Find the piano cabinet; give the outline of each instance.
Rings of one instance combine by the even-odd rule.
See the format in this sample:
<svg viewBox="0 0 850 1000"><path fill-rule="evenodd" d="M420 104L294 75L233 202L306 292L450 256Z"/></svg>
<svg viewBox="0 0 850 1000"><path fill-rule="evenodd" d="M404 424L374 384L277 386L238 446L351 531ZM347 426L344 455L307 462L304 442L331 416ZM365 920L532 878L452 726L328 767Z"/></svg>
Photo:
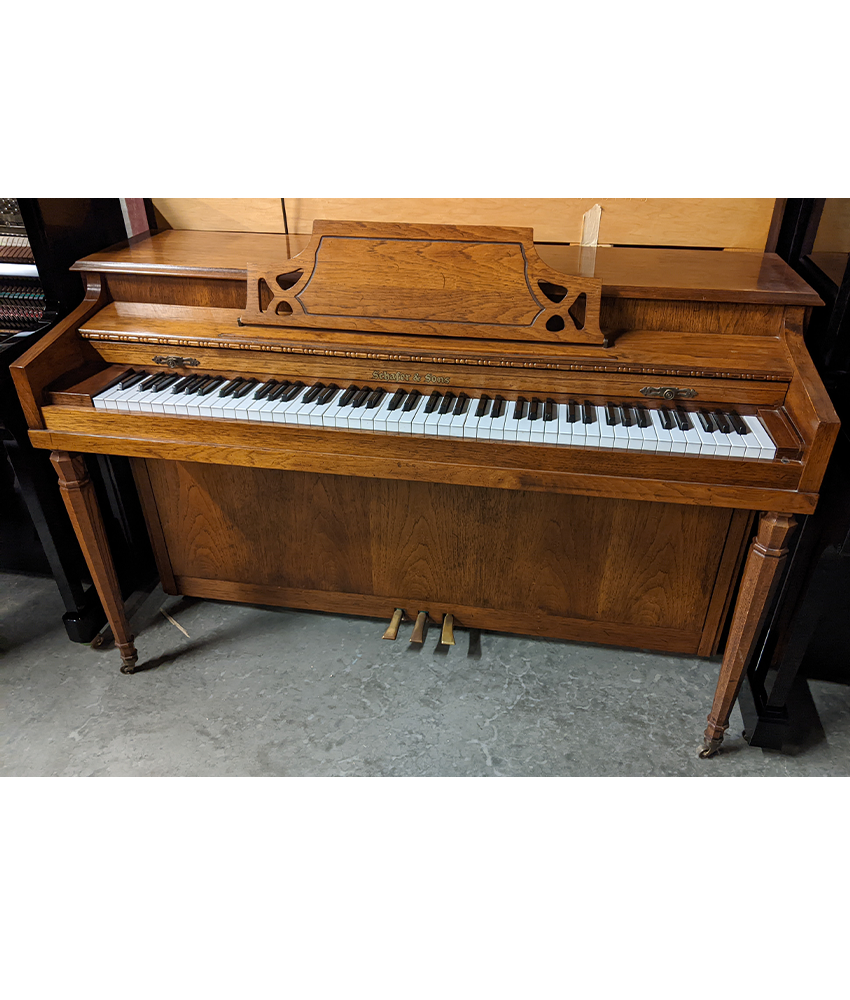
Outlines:
<svg viewBox="0 0 850 1000"><path fill-rule="evenodd" d="M85 466L87 453L129 456L163 586L167 593L389 618L398 607L410 621L423 611L436 625L449 613L457 626L706 656L726 648L700 755L716 754L772 592L778 584L796 516L812 511L838 422L801 341L806 309L820 301L775 255L697 251L597 251L598 313L581 343L490 328L503 305L515 326L523 315L516 267L503 285L500 269L522 249L531 297L540 298L533 276L566 289L579 262L576 248L547 248L543 266L527 231L322 223L312 238L165 232L79 261L89 289L84 304L13 370L35 446L52 449L61 489L117 640L125 673L136 669L136 654ZM431 392L450 393L464 431L374 430L378 413L391 425L390 396L404 396L413 421ZM526 439L494 438L475 414L500 397L513 420L519 398L536 401L561 423L562 440L526 423ZM611 405L622 423L646 420L647 440L571 437L570 408L603 422ZM697 425L701 410L722 415L702 443L669 450L662 424L677 412ZM185 401L204 385L213 399L238 380L240 399L229 420ZM732 453L724 412L765 438L767 452ZM350 383L368 392L371 408L334 423L329 415ZM283 403L253 401L268 383L295 385L291 414L277 423L268 415ZM321 294L323 238L340 233L329 273L346 287ZM314 299L336 318L298 317L299 293L315 279ZM302 395L315 383L334 395L316 424ZM486 289L469 305L462 287L471 267ZM157 373L177 375L160 394L142 387ZM345 237L357 243L356 267L345 268ZM139 389L114 384L144 371ZM256 312L283 302L282 319ZM421 271L416 241L429 243ZM142 408L120 408L132 391ZM551 298L538 315L552 317ZM273 286L263 297L263 273Z"/></svg>

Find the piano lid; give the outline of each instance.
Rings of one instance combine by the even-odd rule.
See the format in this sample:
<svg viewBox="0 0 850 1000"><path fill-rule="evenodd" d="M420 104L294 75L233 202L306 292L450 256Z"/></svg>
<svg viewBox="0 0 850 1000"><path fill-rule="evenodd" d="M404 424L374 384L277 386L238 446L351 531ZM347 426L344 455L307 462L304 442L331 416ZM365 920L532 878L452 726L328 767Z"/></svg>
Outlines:
<svg viewBox="0 0 850 1000"><path fill-rule="evenodd" d="M603 297L817 306L822 304L820 297L777 255L760 252L626 247L601 247L597 248L594 277L601 279ZM248 261L286 261L301 253L313 238L306 234L266 234L216 231L166 230L151 236L137 237L81 259L71 269L86 272L213 279L246 280ZM579 272L580 249L577 245L539 244L534 244L538 257L552 269L568 274Z"/></svg>

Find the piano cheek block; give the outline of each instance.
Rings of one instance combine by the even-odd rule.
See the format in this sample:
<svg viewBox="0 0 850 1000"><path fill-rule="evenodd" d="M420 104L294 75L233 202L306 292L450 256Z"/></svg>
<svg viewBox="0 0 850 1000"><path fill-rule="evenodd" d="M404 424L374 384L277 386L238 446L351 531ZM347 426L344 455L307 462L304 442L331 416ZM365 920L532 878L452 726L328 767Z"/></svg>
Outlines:
<svg viewBox="0 0 850 1000"><path fill-rule="evenodd" d="M87 283L84 302L12 365L11 371L34 445L52 449L63 497L127 669L135 669L135 650L96 496L86 483L84 454L128 455L166 592L376 617L386 623L384 638L395 639L407 614L415 646L425 641L427 613L441 623L441 643L452 644L454 626L706 656L724 653L702 754L716 754L764 613L780 577L795 517L813 512L838 423L803 343L803 320L819 299L775 254L599 247L588 275L579 247L534 244L529 229L317 221L312 236L167 231L98 253L75 264ZM199 362L177 380L153 359L173 355Z"/></svg>

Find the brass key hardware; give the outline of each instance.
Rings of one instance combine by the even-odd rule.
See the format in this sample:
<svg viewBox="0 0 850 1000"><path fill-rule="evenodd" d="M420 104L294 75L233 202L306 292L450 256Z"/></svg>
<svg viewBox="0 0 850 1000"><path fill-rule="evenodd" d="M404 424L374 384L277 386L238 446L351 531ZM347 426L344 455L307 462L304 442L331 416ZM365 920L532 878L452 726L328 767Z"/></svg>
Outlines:
<svg viewBox="0 0 850 1000"><path fill-rule="evenodd" d="M382 637L384 639L395 640L397 636L399 626L404 613L402 608L396 608L391 619L390 623Z"/></svg>
<svg viewBox="0 0 850 1000"><path fill-rule="evenodd" d="M153 363L157 364L164 365L170 368L197 366L200 364L199 360L192 358L186 358L178 356L166 356L158 355L153 357Z"/></svg>
<svg viewBox="0 0 850 1000"><path fill-rule="evenodd" d="M443 619L440 642L444 645L454 645L455 643L453 632L453 614L446 614Z"/></svg>
<svg viewBox="0 0 850 1000"><path fill-rule="evenodd" d="M662 387L651 387L647 386L640 390L641 394L650 397L658 397L670 400L677 398L692 398L698 395L697 390L690 388Z"/></svg>
<svg viewBox="0 0 850 1000"><path fill-rule="evenodd" d="M409 641L412 643L423 643L424 639L424 632L427 619L427 612L419 612L416 621L413 632Z"/></svg>

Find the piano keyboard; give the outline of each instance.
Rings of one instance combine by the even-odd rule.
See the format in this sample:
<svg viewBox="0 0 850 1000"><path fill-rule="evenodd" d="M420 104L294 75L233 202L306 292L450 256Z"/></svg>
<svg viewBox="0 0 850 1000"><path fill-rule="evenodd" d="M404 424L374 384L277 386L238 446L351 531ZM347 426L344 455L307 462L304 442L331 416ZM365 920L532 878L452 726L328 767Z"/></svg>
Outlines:
<svg viewBox="0 0 850 1000"><path fill-rule="evenodd" d="M381 386L324 384L272 379L262 383L256 379L141 371L124 373L121 378L92 398L95 408L112 411L248 420L272 423L571 446L583 446L712 456L774 459L777 449L759 417L716 410L687 411L674 407L647 407L632 403L595 404L585 400L558 402L548 398L506 400L499 395L470 397L462 392L436 391L426 395L415 389L387 389Z"/></svg>

